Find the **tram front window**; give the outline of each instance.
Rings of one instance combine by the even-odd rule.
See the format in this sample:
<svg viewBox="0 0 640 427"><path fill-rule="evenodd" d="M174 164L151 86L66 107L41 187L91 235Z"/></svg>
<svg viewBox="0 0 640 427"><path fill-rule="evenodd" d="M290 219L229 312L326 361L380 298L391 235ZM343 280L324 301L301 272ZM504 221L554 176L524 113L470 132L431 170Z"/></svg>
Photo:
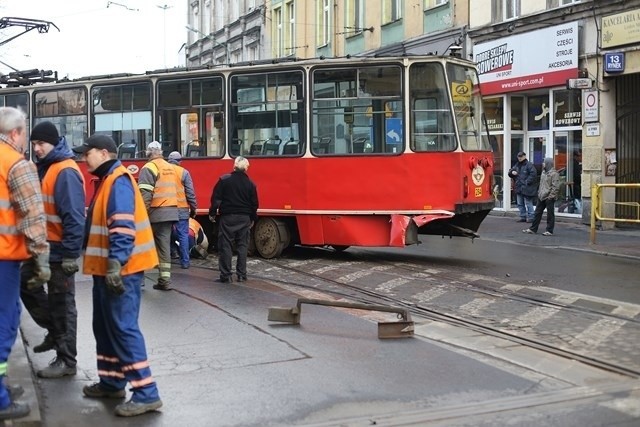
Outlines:
<svg viewBox="0 0 640 427"><path fill-rule="evenodd" d="M483 112L479 81L475 69L462 66L462 65L451 63L447 65L447 71L451 87L452 100L462 148L466 151L490 151L491 148Z"/></svg>

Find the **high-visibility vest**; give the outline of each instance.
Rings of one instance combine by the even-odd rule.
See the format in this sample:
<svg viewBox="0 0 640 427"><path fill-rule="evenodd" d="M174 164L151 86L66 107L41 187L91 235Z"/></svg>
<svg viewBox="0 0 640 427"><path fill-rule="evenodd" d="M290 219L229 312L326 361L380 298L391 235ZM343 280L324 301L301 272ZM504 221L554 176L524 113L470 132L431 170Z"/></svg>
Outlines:
<svg viewBox="0 0 640 427"><path fill-rule="evenodd" d="M54 163L49 167L42 181L42 193L47 225L47 241L61 242L63 233L62 220L57 214L54 194L55 192L55 185L59 174L63 169L70 168L75 170L80 177L82 182L84 192L84 179L75 161L71 159L66 159L62 161Z"/></svg>
<svg viewBox="0 0 640 427"><path fill-rule="evenodd" d="M136 226L135 230L119 230L124 233L135 233L134 247L129 259L122 269L121 275L128 275L154 268L159 262L155 246L151 227L143 200L133 178L128 172L124 166L120 165L108 176L100 186L96 195L94 203L90 230L83 262L83 273L92 275L105 276L107 271L109 248L109 234L107 212L107 206L113 185L117 178L126 174L134 188L135 206L132 218ZM117 214L121 219L126 215Z"/></svg>
<svg viewBox="0 0 640 427"><path fill-rule="evenodd" d="M170 164L175 168L176 172L176 188L177 208L190 208L186 198L186 191L182 181L182 179L185 169L180 166L175 164Z"/></svg>
<svg viewBox="0 0 640 427"><path fill-rule="evenodd" d="M163 207L177 207L176 180L176 170L173 165L161 158L157 158L152 160L143 166L150 169L156 177L156 180L150 207L154 208Z"/></svg>
<svg viewBox="0 0 640 427"><path fill-rule="evenodd" d="M198 221L192 218L189 218L189 220L188 224L189 228L193 233L196 239L197 239L199 232L202 228Z"/></svg>
<svg viewBox="0 0 640 427"><path fill-rule="evenodd" d="M18 231L16 214L11 204L10 191L8 180L9 170L18 162L25 158L14 149L5 143L0 143L0 260L24 260L30 257L27 248L25 236Z"/></svg>

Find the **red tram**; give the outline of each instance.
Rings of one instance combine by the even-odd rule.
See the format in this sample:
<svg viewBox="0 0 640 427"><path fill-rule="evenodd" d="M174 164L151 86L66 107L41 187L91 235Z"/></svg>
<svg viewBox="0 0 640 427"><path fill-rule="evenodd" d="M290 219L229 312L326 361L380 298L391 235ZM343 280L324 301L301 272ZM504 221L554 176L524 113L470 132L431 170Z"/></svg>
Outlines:
<svg viewBox="0 0 640 427"><path fill-rule="evenodd" d="M166 154L177 149L194 180L202 223L211 233L213 229L207 218L211 190L220 175L231 171L233 158L241 154L250 160L249 176L257 183L260 202L259 219L253 230L252 244L262 257L275 258L289 245L331 246L339 250L351 246L401 246L418 243L418 235L475 236L480 224L495 204L492 196L493 160L474 63L456 57L412 56L403 57L290 60L279 63L235 65L231 67L190 70L161 70L139 75L121 75L90 77L70 81L0 89L0 105L16 106L27 112L32 126L43 120L53 121L71 146L80 145L89 134L100 133L111 135L119 145L119 157L135 176L145 162L145 148L150 141L161 141ZM79 161L88 183L92 179Z"/></svg>

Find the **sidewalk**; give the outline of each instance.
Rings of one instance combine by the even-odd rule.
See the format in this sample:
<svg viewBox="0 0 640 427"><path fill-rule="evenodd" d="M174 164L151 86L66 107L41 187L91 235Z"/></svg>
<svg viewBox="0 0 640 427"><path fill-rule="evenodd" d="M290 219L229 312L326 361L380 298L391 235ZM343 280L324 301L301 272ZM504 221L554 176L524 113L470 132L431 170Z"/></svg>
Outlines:
<svg viewBox="0 0 640 427"><path fill-rule="evenodd" d="M536 246L552 247L570 250L591 252L611 256L640 259L640 228L616 228L612 230L596 230L596 244L590 244L590 226L583 224L579 218L565 217L556 215L556 222L553 237L542 236L546 222L546 214L543 218L537 234L525 234L521 232L531 224L517 222L517 216L515 212L491 212L482 224L478 232L481 239L517 244Z"/></svg>

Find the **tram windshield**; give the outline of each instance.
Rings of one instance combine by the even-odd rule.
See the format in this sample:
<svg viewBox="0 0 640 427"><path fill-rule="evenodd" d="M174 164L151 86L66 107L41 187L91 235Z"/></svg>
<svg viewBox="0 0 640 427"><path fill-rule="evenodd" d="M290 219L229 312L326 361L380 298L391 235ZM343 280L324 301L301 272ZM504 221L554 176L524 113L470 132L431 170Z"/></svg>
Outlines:
<svg viewBox="0 0 640 427"><path fill-rule="evenodd" d="M482 102L478 77L475 69L452 63L447 64L447 73L451 89L452 98L455 117L458 126L461 148L466 151L486 151L491 150L488 136L488 132L482 106Z"/></svg>

